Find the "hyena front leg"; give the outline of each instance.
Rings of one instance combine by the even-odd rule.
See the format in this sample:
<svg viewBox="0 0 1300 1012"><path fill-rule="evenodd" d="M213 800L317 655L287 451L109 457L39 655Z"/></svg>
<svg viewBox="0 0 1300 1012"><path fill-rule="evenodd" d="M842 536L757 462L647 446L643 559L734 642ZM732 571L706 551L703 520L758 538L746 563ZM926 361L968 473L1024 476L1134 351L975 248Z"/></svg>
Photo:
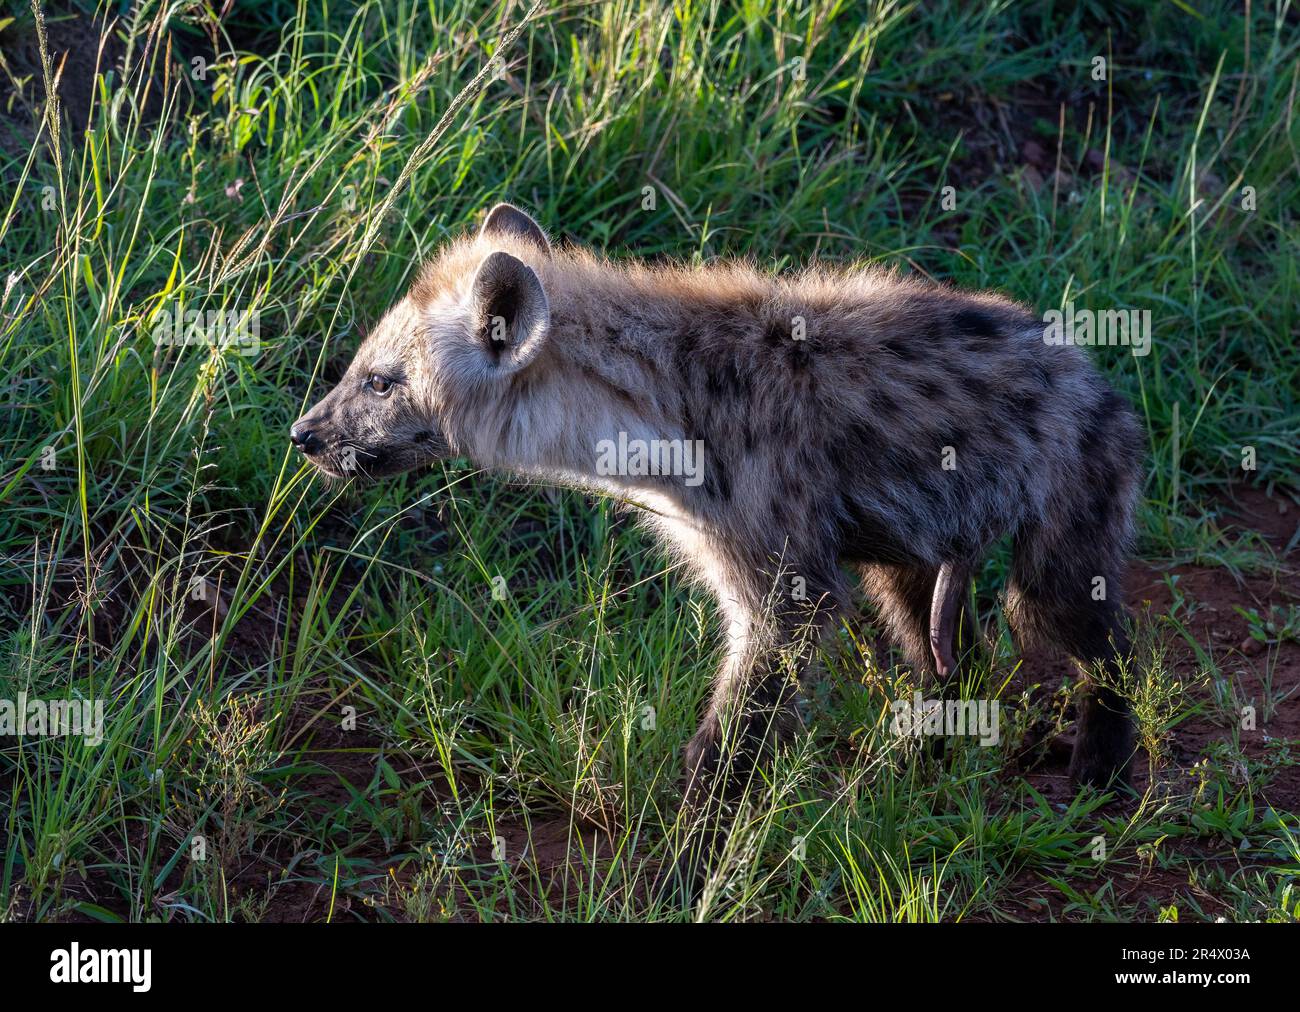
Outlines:
<svg viewBox="0 0 1300 1012"><path fill-rule="evenodd" d="M798 723L793 704L798 693L800 676L807 670L820 638L842 609L848 593L834 565L818 571L787 564L775 580L757 573L743 584L739 593L719 591L722 608L731 620L729 652L719 674L704 720L686 748L686 781L683 810L686 839L676 865L678 894L692 901L717 860L731 827L732 805L756 784L757 767L774 753L777 745L791 736Z"/></svg>
<svg viewBox="0 0 1300 1012"><path fill-rule="evenodd" d="M717 677L709 706L700 726L686 748L686 799L691 804L707 792L729 800L741 794L752 778L756 764L769 757L776 745L789 737L798 724L793 707L801 679L825 630L834 622L847 597L842 577L834 567L802 568L796 563L785 563L776 578L755 569L751 575L739 567L734 570L745 578L727 590L719 589L720 605L730 621L728 654Z"/></svg>
<svg viewBox="0 0 1300 1012"><path fill-rule="evenodd" d="M800 664L789 654L783 655L777 640L763 622L743 620L739 629L734 621L729 652L715 681L710 701L700 725L685 749L687 803L697 803L704 794L713 793L729 799L743 793L757 764L797 727L793 709Z"/></svg>

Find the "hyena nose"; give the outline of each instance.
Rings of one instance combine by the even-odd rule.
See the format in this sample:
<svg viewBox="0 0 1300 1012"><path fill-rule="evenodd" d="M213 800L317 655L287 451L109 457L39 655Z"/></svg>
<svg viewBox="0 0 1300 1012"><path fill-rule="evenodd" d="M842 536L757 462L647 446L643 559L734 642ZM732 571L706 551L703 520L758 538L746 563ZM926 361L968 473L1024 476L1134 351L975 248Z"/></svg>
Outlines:
<svg viewBox="0 0 1300 1012"><path fill-rule="evenodd" d="M290 440L293 446L300 451L309 454L313 453L320 449L321 442L315 431L308 426L299 421L291 427Z"/></svg>

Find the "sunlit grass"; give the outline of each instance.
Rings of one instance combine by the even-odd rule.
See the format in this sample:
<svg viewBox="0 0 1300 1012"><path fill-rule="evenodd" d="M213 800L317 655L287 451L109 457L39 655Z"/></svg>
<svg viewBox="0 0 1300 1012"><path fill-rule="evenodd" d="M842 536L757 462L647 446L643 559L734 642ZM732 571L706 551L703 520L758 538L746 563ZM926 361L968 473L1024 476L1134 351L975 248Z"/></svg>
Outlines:
<svg viewBox="0 0 1300 1012"><path fill-rule="evenodd" d="M431 249L500 198L526 203L555 234L625 257L750 257L767 269L869 258L965 286L993 286L1036 306L1148 306L1156 319L1150 356L1104 347L1093 356L1142 413L1150 439L1143 551L1241 572L1277 559L1219 527L1214 497L1231 482L1292 483L1300 465L1295 91L1300 40L1270 5L1253 6L1249 66L1236 5L1217 5L1196 20L1172 4L1126 13L1122 43L1092 9L1050 16L1001 5L649 3L519 4L297 1L212 24L200 3L108 8L107 45L86 107L44 103L61 26L21 10L0 27L9 92L3 151L0 451L0 694L106 699L105 744L58 738L0 739L1 917L221 920L269 916L588 919L650 918L931 920L1020 918L1011 882L1028 869L1079 916L1156 916L1094 882L1090 840L1101 832L1120 866L1169 835L1219 834L1219 822L1195 822L1190 786L1178 784L1118 829L1092 798L1054 809L993 750L963 745L941 763L888 738L887 692L910 688L887 654L833 650L809 696L809 731L754 795L731 854L695 912L655 888L674 856L679 758L711 676L721 638L710 608L610 503L518 486L456 462L372 488L324 487L290 453L285 434ZM256 348L155 345L165 313L255 312ZM1271 870L1250 869L1222 887L1240 917L1294 915L1296 900ZM1215 818L1235 826L1251 788L1218 769ZM1061 177L1036 184L1026 169L1025 140L1053 149L1061 137ZM1205 700L1163 697L1153 736ZM1000 652L981 684L1002 695L1015 659ZM1252 806L1247 825L1262 824L1294 849L1294 816L1267 823ZM1094 56L1111 56L1110 83L1089 77ZM1241 470L1243 446L1255 448L1258 471Z"/></svg>

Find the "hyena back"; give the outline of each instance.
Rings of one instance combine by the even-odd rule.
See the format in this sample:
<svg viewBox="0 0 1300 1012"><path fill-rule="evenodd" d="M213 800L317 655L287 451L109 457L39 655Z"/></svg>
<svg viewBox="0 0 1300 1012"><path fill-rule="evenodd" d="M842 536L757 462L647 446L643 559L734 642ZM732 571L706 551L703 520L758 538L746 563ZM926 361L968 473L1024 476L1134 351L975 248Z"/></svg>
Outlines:
<svg viewBox="0 0 1300 1012"><path fill-rule="evenodd" d="M1138 486L1143 436L1131 411L1075 347L1045 344L1042 323L1024 308L994 294L961 292L875 270L810 270L775 278L738 263L685 268L609 262L580 249L552 247L530 216L499 204L478 232L445 246L367 338L339 385L293 427L292 441L326 472L376 477L449 456L569 486L605 492L633 503L717 600L728 627L728 649L705 718L686 751L689 784L714 782L721 754L753 758L790 726L794 682L816 639L807 633L832 626L852 596L843 565L855 569L910 663L926 676L949 677L957 660L952 640L969 574L991 543L1009 533L1015 546L1007 610L1019 637L1039 637L1113 673L1128 650L1121 590ZM1104 685L1084 685L1071 773L1078 781L1100 786L1123 779L1132 750L1131 722L1123 700ZM703 477L661 473L609 474L597 448L620 441L702 441Z"/></svg>

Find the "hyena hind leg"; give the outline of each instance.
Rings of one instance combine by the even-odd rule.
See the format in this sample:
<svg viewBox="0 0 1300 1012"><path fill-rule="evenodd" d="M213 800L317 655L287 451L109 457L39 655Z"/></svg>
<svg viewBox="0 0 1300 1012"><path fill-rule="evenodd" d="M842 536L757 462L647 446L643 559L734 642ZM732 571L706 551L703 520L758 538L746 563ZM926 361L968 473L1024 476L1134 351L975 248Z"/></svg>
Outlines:
<svg viewBox="0 0 1300 1012"><path fill-rule="evenodd" d="M1107 556L1103 546L1070 545L1043 551L1031 541L1017 543L1008 590L1008 616L1020 642L1043 641L1057 646L1088 667L1102 667L1101 683L1090 673L1085 674L1078 704L1075 744L1068 770L1075 783L1102 788L1125 785L1134 751L1134 729L1129 704L1113 689L1130 648L1125 611L1121 603L1120 560Z"/></svg>
<svg viewBox="0 0 1300 1012"><path fill-rule="evenodd" d="M930 644L930 622L937 570L922 566L871 564L861 567L865 592L876 606L894 645L901 650L919 679L929 682L937 673L935 657Z"/></svg>

